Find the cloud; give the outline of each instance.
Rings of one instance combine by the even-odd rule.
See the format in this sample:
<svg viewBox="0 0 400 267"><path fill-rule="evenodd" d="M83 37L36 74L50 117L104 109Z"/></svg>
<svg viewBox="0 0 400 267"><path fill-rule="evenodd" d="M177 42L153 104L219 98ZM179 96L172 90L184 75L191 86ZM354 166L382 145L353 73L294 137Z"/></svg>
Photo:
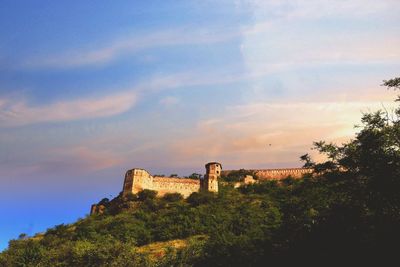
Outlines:
<svg viewBox="0 0 400 267"><path fill-rule="evenodd" d="M19 177L23 176L28 177L34 176L34 174L47 175L53 175L57 174L68 175L72 175L95 172L111 168L123 164L124 160L122 156L102 148L91 148L82 144L81 146L69 147L61 147L37 151L35 157L30 159L29 162L23 160L3 161L0 162L0 176L5 177Z"/></svg>
<svg viewBox="0 0 400 267"><path fill-rule="evenodd" d="M190 131L192 135L186 135L173 140L170 144L169 150L173 152L168 160L172 162L185 162L194 165L199 164L203 161L213 159L228 163L232 167L255 167L259 168L300 166L299 156L308 152L314 141L325 140L340 143L350 139L357 130L354 125L359 124L362 113L382 109L382 103L372 102L297 102L275 103L257 103L227 107L223 115L213 118L206 118L198 122L196 129ZM393 106L393 102L385 102L384 104L389 110Z"/></svg>
<svg viewBox="0 0 400 267"><path fill-rule="evenodd" d="M135 92L127 92L114 95L105 96L96 98L65 101L38 106L30 105L25 101L21 100L1 99L0 102L0 125L7 127L19 126L29 124L48 122L54 122L78 120L113 116L127 111L135 105L137 98Z"/></svg>
<svg viewBox="0 0 400 267"><path fill-rule="evenodd" d="M58 149L48 152L55 155L60 159L60 163L69 162L70 165L74 165L80 169L88 171L96 171L105 169L113 167L119 165L124 162L124 160L121 155L119 155L111 151L105 150L101 148L91 148L87 146L83 145L70 148L66 148ZM72 170L75 168L68 168Z"/></svg>
<svg viewBox="0 0 400 267"><path fill-rule="evenodd" d="M124 92L106 96L83 99L58 102L45 105L36 106L28 103L25 99L11 98L0 98L0 127L12 127L31 124L47 122L58 122L114 116L125 112L134 107L137 102L138 96L145 96L165 90L186 87L202 85L207 85L219 83L228 83L243 79L247 79L246 75L234 78L234 75L226 74L221 77L207 73L182 72L168 75L155 75L135 85L130 89ZM160 100L160 104L167 106L173 105L178 103L180 99L170 96Z"/></svg>
<svg viewBox="0 0 400 267"><path fill-rule="evenodd" d="M400 8L398 1L373 1L369 0L339 1L300 0L296 1L265 1L251 0L249 1L237 1L239 9L245 7L254 13L252 22L233 26L212 25L212 27L197 28L193 25L184 27L160 30L147 33L138 33L122 37L115 37L111 40L100 44L96 43L89 44L85 50L80 48L51 55L42 55L38 58L29 58L21 63L19 67L36 68L71 68L94 65L104 65L127 55L132 55L145 50L160 47L188 45L214 44L229 41L236 38L246 38L263 36L271 40L272 35L264 35L269 31L273 31L280 27L289 23L295 24L302 20L310 20L328 17L339 19L343 17L354 19L355 16L366 16L376 13L383 14ZM346 54L357 55L362 54L376 59L377 52L366 49L362 51L357 51L352 48ZM392 55L393 60L398 59L397 41L389 51L383 50L388 56ZM334 59L342 57L339 53L334 53L328 48L336 46L333 44L327 47L330 53L323 52L324 56L328 55ZM346 47L349 43L345 38L339 39ZM314 52L314 48L297 54ZM289 41L287 45L293 45ZM279 44L284 45L285 41Z"/></svg>
<svg viewBox="0 0 400 267"><path fill-rule="evenodd" d="M207 73L184 72L167 75L156 75L136 84L130 89L123 92L105 96L74 100L68 100L52 103L45 105L36 105L30 104L25 98L0 98L0 127L12 127L38 123L72 121L76 120L97 118L114 116L125 112L134 107L137 102L139 95L144 96L165 90L183 87L221 83L228 83L234 81L230 75L222 77L211 76ZM179 99L175 97L169 96L160 100L160 104L167 106L173 105L178 103Z"/></svg>
<svg viewBox="0 0 400 267"><path fill-rule="evenodd" d="M168 96L160 100L160 104L161 104L167 107L173 106L179 103L179 99L176 97L172 96Z"/></svg>
<svg viewBox="0 0 400 267"><path fill-rule="evenodd" d="M211 44L225 41L239 36L241 32L223 28L211 30L207 29L195 29L192 27L183 27L169 30L165 30L143 34L138 34L128 37L120 38L116 38L108 43L105 43L99 46L93 44L92 48L81 50L81 49L63 52L57 55L51 55L38 58L31 58L20 64L22 67L35 68L45 68L49 67L58 68L70 68L91 65L101 65L106 64L123 56L137 53L143 50L160 47L185 45L196 44Z"/></svg>
<svg viewBox="0 0 400 267"><path fill-rule="evenodd" d="M400 7L400 6L397 0L384 0L382 1L368 0L289 0L240 0L236 2L238 8L248 8L257 11L258 14L264 14L274 19L285 19L289 20L302 19L316 19L324 17L348 17L352 18L357 17L366 16L377 13L393 10L393 7Z"/></svg>
<svg viewBox="0 0 400 267"><path fill-rule="evenodd" d="M351 24L342 18L354 20L358 16L365 16L370 18L370 13L387 14L396 9L400 11L400 5L398 1L304 1L238 1L250 4L253 14L253 24L243 27L241 38L242 42L240 47L244 63L250 73L258 74L263 73L267 70L271 72L277 72L319 66L328 66L332 64L380 64L385 63L396 64L400 58L400 40L390 24L384 31L378 31L374 28L364 29L356 20ZM339 24L334 27L327 26L317 20L328 17ZM343 27L343 21L352 27ZM310 20L315 20L315 24L309 24Z"/></svg>
<svg viewBox="0 0 400 267"><path fill-rule="evenodd" d="M276 73L293 68L307 67L309 63L301 63L285 64L283 63L259 65L247 71L238 72L226 70L217 72L186 72L174 73L166 75L156 75L148 77L142 81L135 84L123 92L105 96L74 100L69 100L43 105L35 105L31 104L24 98L0 98L0 126L5 127L10 127L47 122L57 122L106 117L117 115L125 112L134 107L137 102L138 97L145 98L152 94L156 94L161 91L196 86L204 86L226 84L241 82L256 82L270 74ZM375 89L361 95L357 92L362 90L365 92L366 88L361 85L355 85L350 88L335 88L333 97L336 99L341 98L349 99L372 98L376 97ZM317 90L311 95L300 96L304 86L296 83L296 87L291 89L295 94L295 98L326 98L330 92ZM165 106L175 105L179 102L179 98L172 96L167 96L158 102ZM267 92L266 88L262 89Z"/></svg>

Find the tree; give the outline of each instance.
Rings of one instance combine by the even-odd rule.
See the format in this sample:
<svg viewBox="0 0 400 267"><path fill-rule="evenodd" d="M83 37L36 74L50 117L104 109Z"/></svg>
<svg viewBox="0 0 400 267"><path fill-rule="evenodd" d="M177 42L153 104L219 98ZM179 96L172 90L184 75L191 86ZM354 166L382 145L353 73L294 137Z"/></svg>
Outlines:
<svg viewBox="0 0 400 267"><path fill-rule="evenodd" d="M383 86L389 87L387 88L390 89L400 89L400 77L398 77L388 80L384 80Z"/></svg>
<svg viewBox="0 0 400 267"><path fill-rule="evenodd" d="M193 179L201 179L202 177L202 175L197 173L193 173L189 176L188 177L188 178Z"/></svg>
<svg viewBox="0 0 400 267"><path fill-rule="evenodd" d="M331 191L335 192L333 201L331 205L332 209L329 213L335 217L328 218L325 222L333 222L330 229L338 229L339 225L343 225L342 232L351 225L353 232L363 237L354 237L354 242L362 239L372 247L376 247L378 251L388 253L400 236L400 232L397 226L400 222L400 107L397 107L393 114L381 110L371 113L363 114L359 130L354 139L346 143L339 145L322 141L314 143L314 148L328 158L325 162L316 163L307 155L301 156L307 166L313 167L321 179L326 179ZM383 85L395 90L400 89L400 77L383 82ZM355 226L358 230L354 231ZM400 101L400 97L396 100Z"/></svg>
<svg viewBox="0 0 400 267"><path fill-rule="evenodd" d="M169 202L175 202L183 200L183 196L179 193L168 193L163 196L163 199Z"/></svg>
<svg viewBox="0 0 400 267"><path fill-rule="evenodd" d="M137 193L138 196L138 199L142 201L150 199L151 201L151 199L155 199L157 195L157 191L145 189Z"/></svg>

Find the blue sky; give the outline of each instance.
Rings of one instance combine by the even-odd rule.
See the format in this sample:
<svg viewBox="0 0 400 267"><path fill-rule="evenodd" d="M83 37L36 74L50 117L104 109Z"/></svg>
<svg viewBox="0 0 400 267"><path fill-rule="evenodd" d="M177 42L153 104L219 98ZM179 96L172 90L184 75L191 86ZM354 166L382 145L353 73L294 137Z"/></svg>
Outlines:
<svg viewBox="0 0 400 267"><path fill-rule="evenodd" d="M337 142L348 140L355 132L353 125L358 123L362 113L385 106L390 109L394 95L380 86L382 81L399 75L400 61L400 2L393 0L360 0L346 1L312 0L282 1L271 0L259 1L120 1L116 4L109 1L15 1L3 1L0 5L0 128L0 199L2 206L0 225L0 249L5 248L9 240L23 232L32 235L56 224L72 222L88 213L90 205L105 197L116 196L121 190L124 172L129 168L140 167L148 169L151 173L188 175L193 172L204 172L204 163L217 160L226 168L300 167L299 156L310 151L311 143L322 139Z"/></svg>

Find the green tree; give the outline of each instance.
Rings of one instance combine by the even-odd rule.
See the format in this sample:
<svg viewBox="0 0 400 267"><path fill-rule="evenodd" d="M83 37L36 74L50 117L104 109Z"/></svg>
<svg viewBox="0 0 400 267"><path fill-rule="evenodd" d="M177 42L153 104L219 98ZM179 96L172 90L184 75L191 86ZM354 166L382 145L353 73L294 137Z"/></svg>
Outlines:
<svg viewBox="0 0 400 267"><path fill-rule="evenodd" d="M138 196L138 199L142 201L150 199L150 200L155 199L157 195L157 191L145 189L137 193Z"/></svg>
<svg viewBox="0 0 400 267"><path fill-rule="evenodd" d="M163 199L169 202L175 202L183 200L183 198L182 194L178 193L168 193L163 196Z"/></svg>
<svg viewBox="0 0 400 267"><path fill-rule="evenodd" d="M193 173L189 176L188 177L188 178L193 179L201 179L202 177L202 175L197 173Z"/></svg>

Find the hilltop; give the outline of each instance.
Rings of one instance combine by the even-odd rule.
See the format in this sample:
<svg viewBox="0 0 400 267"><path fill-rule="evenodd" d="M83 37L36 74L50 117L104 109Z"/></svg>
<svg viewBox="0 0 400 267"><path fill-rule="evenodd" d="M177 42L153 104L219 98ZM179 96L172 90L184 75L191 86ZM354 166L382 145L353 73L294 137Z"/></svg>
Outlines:
<svg viewBox="0 0 400 267"><path fill-rule="evenodd" d="M192 192L186 199L180 193L166 193L157 197L157 191L145 189L136 193L122 194L111 200L103 199L97 205L103 205L102 212L79 220L73 224L56 226L41 234L29 237L23 235L17 240L10 241L9 248L0 255L0 266L262 266L268 264L299 264L307 262L322 265L335 263L343 265L369 263L375 260L381 265L397 256L397 244L400 237L400 155L400 107L390 116L382 111L364 114L361 127L353 140L341 145L322 142L315 142L315 149L327 156L326 162L317 163L307 154L301 157L306 167L314 170L297 179L289 177L278 180L266 180L235 187L236 177L226 177L218 183L218 191L204 191ZM400 78L385 82L389 87L400 88Z"/></svg>

